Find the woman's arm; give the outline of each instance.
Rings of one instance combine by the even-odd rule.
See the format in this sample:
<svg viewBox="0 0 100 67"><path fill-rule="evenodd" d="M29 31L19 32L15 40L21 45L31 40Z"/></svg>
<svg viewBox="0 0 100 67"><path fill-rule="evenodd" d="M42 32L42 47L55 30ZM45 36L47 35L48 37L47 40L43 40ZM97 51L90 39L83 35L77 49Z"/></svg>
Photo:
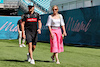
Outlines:
<svg viewBox="0 0 100 67"><path fill-rule="evenodd" d="M52 39L54 38L54 36L51 30L51 26L48 26Z"/></svg>
<svg viewBox="0 0 100 67"><path fill-rule="evenodd" d="M19 25L20 24L17 24L18 34L20 32Z"/></svg>
<svg viewBox="0 0 100 67"><path fill-rule="evenodd" d="M63 31L63 35L66 36L67 36L66 29L65 31L65 26L63 26L65 25L61 26Z"/></svg>
<svg viewBox="0 0 100 67"><path fill-rule="evenodd" d="M48 19L46 25L47 26L48 26L52 39L53 39L53 34L51 30L51 18L49 14Z"/></svg>
<svg viewBox="0 0 100 67"><path fill-rule="evenodd" d="M66 36L67 36L66 30L65 29L65 25L64 20L62 15L60 13L61 25L63 31L63 35Z"/></svg>

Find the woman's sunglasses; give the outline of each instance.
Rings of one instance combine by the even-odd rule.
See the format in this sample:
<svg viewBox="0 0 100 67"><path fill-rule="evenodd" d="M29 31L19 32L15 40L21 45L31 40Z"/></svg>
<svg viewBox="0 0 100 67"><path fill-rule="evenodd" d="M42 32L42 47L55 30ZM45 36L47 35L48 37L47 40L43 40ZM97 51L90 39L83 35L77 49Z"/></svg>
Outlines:
<svg viewBox="0 0 100 67"><path fill-rule="evenodd" d="M55 11L59 9L52 9L54 10L52 11L56 10Z"/></svg>

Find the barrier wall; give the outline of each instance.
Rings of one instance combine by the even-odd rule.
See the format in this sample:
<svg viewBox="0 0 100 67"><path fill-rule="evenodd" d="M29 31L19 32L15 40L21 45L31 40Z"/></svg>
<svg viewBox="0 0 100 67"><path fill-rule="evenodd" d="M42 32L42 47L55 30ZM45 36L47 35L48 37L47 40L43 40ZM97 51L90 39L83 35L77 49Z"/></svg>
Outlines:
<svg viewBox="0 0 100 67"><path fill-rule="evenodd" d="M78 44L89 45L96 46L100 46L100 6L96 6L94 7L86 8L82 8L73 10L58 12L61 13L63 15L65 23L66 30L68 34L69 35L65 37L64 42L64 43L68 44L66 43ZM0 19L0 39L17 39L18 35L17 28L17 21L21 18L19 17L7 17L1 16ZM43 25L42 28L42 34L40 35L38 35L38 41L42 41L49 42L50 38L49 40L49 32L48 27L45 26L47 22L47 19L49 14L44 14L46 15L41 15L42 20L41 20Z"/></svg>
<svg viewBox="0 0 100 67"><path fill-rule="evenodd" d="M17 25L17 21L22 17L9 16L0 16L0 39L17 39L18 38Z"/></svg>
<svg viewBox="0 0 100 67"><path fill-rule="evenodd" d="M66 43L78 44L89 45L96 46L100 46L100 6L94 6L96 7L82 8L73 10L58 12L61 13L63 15L66 26L65 24L66 28L66 30L68 34L68 35L66 38L65 36L64 43L68 44ZM48 14L46 15L42 15L42 20L43 24L42 33L43 34L39 35L39 39L37 40L42 41L48 41L49 43L49 33L48 29L45 25L47 21Z"/></svg>
<svg viewBox="0 0 100 67"><path fill-rule="evenodd" d="M0 3L4 3L4 0L0 0Z"/></svg>

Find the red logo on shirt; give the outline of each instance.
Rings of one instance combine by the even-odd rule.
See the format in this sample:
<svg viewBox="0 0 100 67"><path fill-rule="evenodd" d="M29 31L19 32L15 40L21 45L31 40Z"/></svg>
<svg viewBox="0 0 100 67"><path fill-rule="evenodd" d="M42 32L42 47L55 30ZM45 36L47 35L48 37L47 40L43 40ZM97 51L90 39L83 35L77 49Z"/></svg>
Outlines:
<svg viewBox="0 0 100 67"><path fill-rule="evenodd" d="M28 17L27 22L37 22L37 18L29 18Z"/></svg>

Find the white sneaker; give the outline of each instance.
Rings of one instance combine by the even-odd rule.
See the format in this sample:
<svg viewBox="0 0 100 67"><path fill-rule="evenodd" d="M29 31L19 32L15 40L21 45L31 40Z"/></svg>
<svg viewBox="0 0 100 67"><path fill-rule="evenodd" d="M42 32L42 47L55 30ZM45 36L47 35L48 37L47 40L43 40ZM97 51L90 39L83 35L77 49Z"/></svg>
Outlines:
<svg viewBox="0 0 100 67"><path fill-rule="evenodd" d="M27 61L30 62L31 60L29 53L27 53Z"/></svg>
<svg viewBox="0 0 100 67"><path fill-rule="evenodd" d="M26 47L25 44L22 44L23 47Z"/></svg>
<svg viewBox="0 0 100 67"><path fill-rule="evenodd" d="M33 58L30 63L31 64L35 64L35 62Z"/></svg>
<svg viewBox="0 0 100 67"><path fill-rule="evenodd" d="M60 64L59 60L58 62L57 60L56 64Z"/></svg>
<svg viewBox="0 0 100 67"><path fill-rule="evenodd" d="M24 47L21 45L19 45L19 47Z"/></svg>

